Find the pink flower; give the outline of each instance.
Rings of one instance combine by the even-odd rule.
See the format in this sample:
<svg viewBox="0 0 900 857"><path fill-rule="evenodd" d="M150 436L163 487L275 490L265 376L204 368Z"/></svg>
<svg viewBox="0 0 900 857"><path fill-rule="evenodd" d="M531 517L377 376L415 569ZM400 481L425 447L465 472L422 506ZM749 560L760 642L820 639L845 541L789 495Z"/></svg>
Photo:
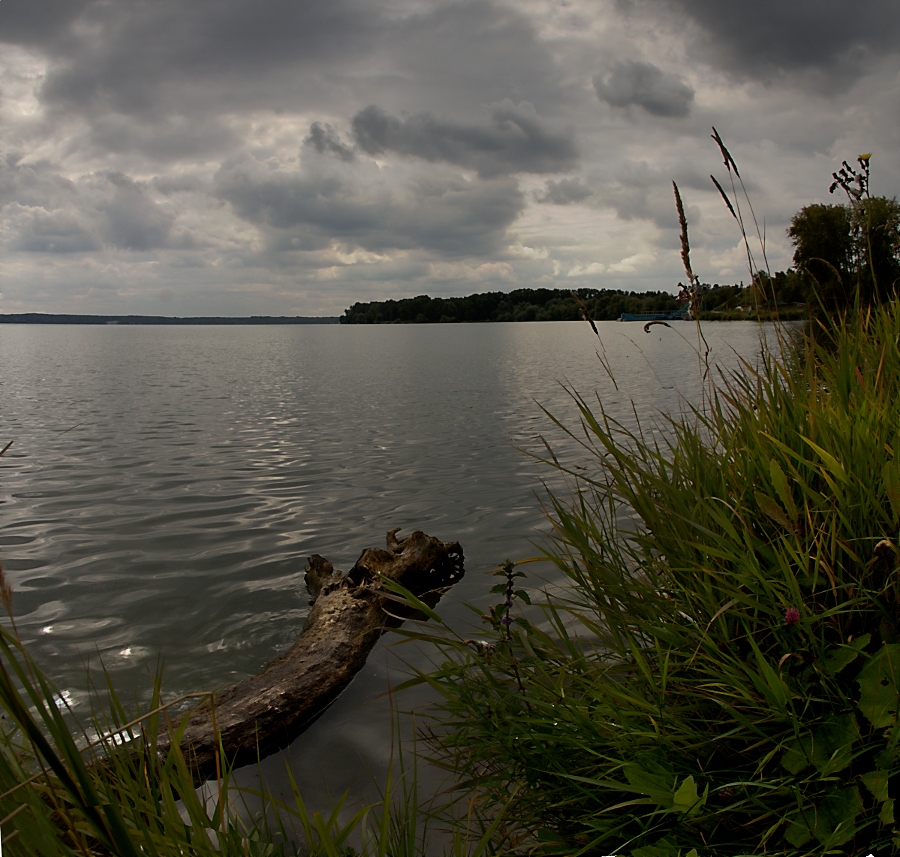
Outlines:
<svg viewBox="0 0 900 857"><path fill-rule="evenodd" d="M789 607L785 612L784 621L787 626L798 624L800 620L800 614L798 609L794 607Z"/></svg>

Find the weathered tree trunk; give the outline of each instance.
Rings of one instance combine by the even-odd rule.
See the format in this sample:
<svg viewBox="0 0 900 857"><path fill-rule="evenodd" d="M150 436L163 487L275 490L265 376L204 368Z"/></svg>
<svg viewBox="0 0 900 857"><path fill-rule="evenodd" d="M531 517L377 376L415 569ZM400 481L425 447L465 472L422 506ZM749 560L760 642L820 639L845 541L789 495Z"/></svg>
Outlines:
<svg viewBox="0 0 900 857"><path fill-rule="evenodd" d="M387 534L387 550L366 549L346 576L335 574L331 563L317 555L310 557L305 577L314 601L302 633L289 651L267 664L260 673L214 695L212 701L201 704L191 715L180 743L199 783L216 776L217 731L226 762L234 767L254 762L292 743L348 685L383 632L402 623L404 607L388 599L379 582L379 575L397 582L428 603L436 603L441 593L463 575L463 554L458 542L444 543L419 531L399 541L394 530Z"/></svg>

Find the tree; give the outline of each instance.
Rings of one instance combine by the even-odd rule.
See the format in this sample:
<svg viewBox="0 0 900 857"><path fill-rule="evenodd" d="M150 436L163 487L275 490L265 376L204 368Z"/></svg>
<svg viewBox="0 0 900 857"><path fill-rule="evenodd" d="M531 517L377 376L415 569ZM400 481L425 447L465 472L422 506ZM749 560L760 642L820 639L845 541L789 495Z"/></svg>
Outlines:
<svg viewBox="0 0 900 857"><path fill-rule="evenodd" d="M854 228L857 235L856 239L860 245L862 268L860 272L861 290L869 300L886 300L895 296L900 285L900 203L895 199L876 197L861 202L854 214Z"/></svg>
<svg viewBox="0 0 900 857"><path fill-rule="evenodd" d="M794 245L794 266L803 273L808 301L813 306L819 299L827 309L843 306L852 301L851 284L855 281L856 263L852 230L851 212L847 206L837 205L813 204L804 207L793 217L787 233Z"/></svg>
<svg viewBox="0 0 900 857"><path fill-rule="evenodd" d="M847 205L815 204L803 207L793 218L787 232L795 247L794 262L798 271L802 273L808 301L813 305L819 302L830 309L851 305L856 294L863 305L894 298L900 285L900 205L895 198L865 197Z"/></svg>

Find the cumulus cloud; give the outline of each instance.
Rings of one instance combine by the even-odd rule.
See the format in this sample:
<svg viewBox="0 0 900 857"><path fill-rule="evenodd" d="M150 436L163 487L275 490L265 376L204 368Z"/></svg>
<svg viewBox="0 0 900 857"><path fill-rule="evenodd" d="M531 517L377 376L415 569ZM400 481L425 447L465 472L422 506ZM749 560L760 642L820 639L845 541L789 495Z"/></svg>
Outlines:
<svg viewBox="0 0 900 857"><path fill-rule="evenodd" d="M304 139L304 144L310 146L320 154L331 154L346 162L354 160L355 152L341 140L337 132L331 125L314 122L310 127L308 136Z"/></svg>
<svg viewBox="0 0 900 857"><path fill-rule="evenodd" d="M431 174L403 184L388 184L373 175L368 181L327 174L314 174L281 168L273 169L248 157L223 166L216 176L217 195L231 204L236 214L248 222L274 231L273 238L281 249L315 249L339 241L371 251L424 249L445 256L472 256L495 253L504 245L506 232L524 206L524 197L515 180L508 177L471 181L454 174Z"/></svg>
<svg viewBox="0 0 900 857"><path fill-rule="evenodd" d="M700 264L718 265L716 253L733 248L733 223L710 186L707 173L721 168L708 126L720 127L738 161L769 234L770 261L778 267L791 261L783 227L798 206L827 197L828 177L840 159L873 149L878 194L900 193L900 168L888 154L896 148L896 89L900 29L895 0L758 0L753 4L698 0L530 0L524 4L501 0L266 0L153 0L1 0L0 5L0 232L4 293L22 308L60 308L36 286L56 275L55 297L126 282L123 296L174 291L173 312L201 314L221 309L241 313L339 312L351 300L467 288L473 270L498 287L564 284L567 270L602 279L609 287L667 288L681 276L671 179L684 190Z"/></svg>
<svg viewBox="0 0 900 857"><path fill-rule="evenodd" d="M544 191L535 192L535 197L538 202L559 205L566 205L583 201L592 196L594 192L578 178L572 179L567 178L558 181L546 180Z"/></svg>
<svg viewBox="0 0 900 857"><path fill-rule="evenodd" d="M63 177L47 163L31 165L9 160L0 164L0 211L11 239L11 249L27 252L75 253L97 251L105 247L142 251L169 247L174 217L162 209L150 196L147 188L122 174L114 172L82 176L75 181Z"/></svg>
<svg viewBox="0 0 900 857"><path fill-rule="evenodd" d="M656 168L645 161L623 163L615 172L595 181L594 204L614 209L620 220L629 221L643 220L652 223L668 235L670 241L678 241L679 224L673 198L672 181L676 181L684 196L690 220L695 222L699 217L699 210L691 207L691 201L695 199L698 191L708 198L715 192L709 177L680 165L672 165L665 169Z"/></svg>
<svg viewBox="0 0 900 857"><path fill-rule="evenodd" d="M42 208L21 207L16 204L5 214L15 225L13 231L12 249L27 252L70 253L93 252L101 249L102 244L96 231L80 212L69 210L60 210L49 212Z"/></svg>
<svg viewBox="0 0 900 857"><path fill-rule="evenodd" d="M639 107L652 115L662 117L683 117L689 114L695 93L691 87L678 77L664 72L653 64L634 60L615 63L608 75L596 75L593 80L595 90L600 100L618 108Z"/></svg>
<svg viewBox="0 0 900 857"><path fill-rule="evenodd" d="M429 113L421 113L402 119L392 116L378 106L370 105L355 115L352 121L353 133L360 148L373 155L390 151L432 162L444 162L475 170L483 177L493 177L517 172L552 173L571 169L576 163L578 154L572 133L549 130L530 103L515 104L507 99L488 108L490 123L477 125L441 120Z"/></svg>

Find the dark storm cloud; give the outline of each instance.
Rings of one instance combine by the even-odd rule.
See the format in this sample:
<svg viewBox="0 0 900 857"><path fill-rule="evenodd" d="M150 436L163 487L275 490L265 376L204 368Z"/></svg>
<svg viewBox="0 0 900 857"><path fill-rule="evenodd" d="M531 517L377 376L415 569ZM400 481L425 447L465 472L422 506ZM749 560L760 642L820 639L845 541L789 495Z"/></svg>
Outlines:
<svg viewBox="0 0 900 857"><path fill-rule="evenodd" d="M60 33L66 30L90 3L90 0L42 0L38 3L33 0L3 0L0 31L0 42L41 45L51 41Z"/></svg>
<svg viewBox="0 0 900 857"><path fill-rule="evenodd" d="M694 98L694 90L677 77L666 73L652 64L634 60L616 63L607 75L594 77L593 82L598 98L612 106L621 108L640 107L652 115L662 117L687 117Z"/></svg>
<svg viewBox="0 0 900 857"><path fill-rule="evenodd" d="M558 181L548 180L545 184L545 191L535 193L535 198L538 202L559 205L566 205L583 201L593 195L592 190L577 179L562 179Z"/></svg>
<svg viewBox="0 0 900 857"><path fill-rule="evenodd" d="M386 79L381 91L403 93L403 100L379 101L381 105L392 110L406 109L413 113L435 110L437 104L443 113L457 116L485 104L497 103L508 97L516 102L527 101L534 105L541 116L558 115L573 102L581 104L581 85L567 75L565 66L555 58L551 45L539 35L535 17L511 3L486 0L451 0L422 5L424 10L391 27L386 33L384 49L390 53L396 74Z"/></svg>
<svg viewBox="0 0 900 857"><path fill-rule="evenodd" d="M332 176L308 175L297 172L271 171L247 158L222 168L215 178L219 197L229 202L238 216L260 227L275 231L271 238L282 248L311 249L339 241L371 251L423 248L444 256L453 257L494 253L504 245L507 229L515 220L524 206L524 197L513 178L500 178L470 182L454 175L438 175L415 181L402 188L376 187Z"/></svg>
<svg viewBox="0 0 900 857"><path fill-rule="evenodd" d="M900 43L900 17L896 0L856 0L852 3L841 0L758 0L752 3L715 0L668 0L671 4L691 17L706 34L696 48L698 56L714 59L729 70L771 80L781 72L812 71L834 88L846 88L856 79L864 67L866 59L873 54L896 52Z"/></svg>
<svg viewBox="0 0 900 857"><path fill-rule="evenodd" d="M314 122L310 127L309 134L303 143L311 146L320 154L329 154L334 155L344 162L349 162L355 160L355 152L341 140L337 132L331 125Z"/></svg>
<svg viewBox="0 0 900 857"><path fill-rule="evenodd" d="M107 152L142 154L160 162L202 156L222 158L241 145L242 113L268 111L287 116L312 110L351 113L369 100L356 100L363 88L391 94L379 104L393 113L405 108L416 114L436 102L457 117L470 116L483 105L508 98L535 103L543 116L563 104L560 69L525 14L486 0L385 5L365 0L269 0L262 4L238 0L156 0L145 2L3 0L0 4L0 41L41 43L50 64L39 97L56 125L72 115L86 121L80 146L100 156ZM510 107L508 117L499 106L489 127L459 125L454 131L484 131L467 158L487 175L500 175L518 166L504 167L479 146L502 145L528 169L542 171L540 146L562 146L560 153L546 152L548 160L562 156L572 163L572 141L548 131L522 108ZM314 146L346 160L351 150L329 134L324 122L311 132ZM520 150L498 139L503 128L527 138Z"/></svg>
<svg viewBox="0 0 900 857"><path fill-rule="evenodd" d="M367 153L375 155L390 151L432 162L444 162L475 170L483 177L494 177L517 172L550 173L568 170L575 166L578 154L572 134L550 131L539 118L531 104L513 104L509 99L489 107L490 124L475 125L441 120L428 113L417 114L404 119L396 118L373 104L353 116L352 127L357 144Z"/></svg>
<svg viewBox="0 0 900 857"><path fill-rule="evenodd" d="M331 68L349 71L354 61L369 54L378 41L377 32L384 25L380 8L362 0L331 0L327 2L212 0L133 2L73 2L72 9L57 17L53 8L26 13L23 6L0 2L0 41L38 41L51 62L39 97L55 121L72 114L88 120L91 143L99 149L123 152L139 151L161 159L221 153L224 146L235 142L230 120L247 110L302 110L311 89L325 90L322 80ZM33 10L42 10L46 3L32 3Z"/></svg>
<svg viewBox="0 0 900 857"><path fill-rule="evenodd" d="M168 243L173 218L161 210L159 206L148 197L144 190L129 178L120 174L110 174L108 179L115 189L110 200L101 204L98 209L107 217L106 233L109 242L117 248L143 251L165 247Z"/></svg>
<svg viewBox="0 0 900 857"><path fill-rule="evenodd" d="M94 229L83 221L83 216L78 213L70 211L59 211L49 212L39 208L21 211L11 249L28 252L73 253L100 251L102 244Z"/></svg>

